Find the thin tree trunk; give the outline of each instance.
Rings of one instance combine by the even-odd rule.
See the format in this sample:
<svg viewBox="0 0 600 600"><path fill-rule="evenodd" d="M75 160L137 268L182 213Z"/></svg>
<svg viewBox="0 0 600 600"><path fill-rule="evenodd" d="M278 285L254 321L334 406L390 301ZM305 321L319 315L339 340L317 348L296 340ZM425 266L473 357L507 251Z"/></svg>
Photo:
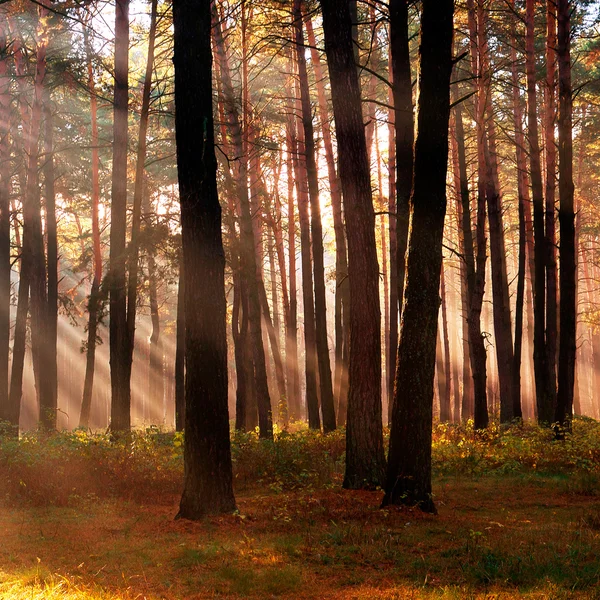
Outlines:
<svg viewBox="0 0 600 600"><path fill-rule="evenodd" d="M90 96L92 163L92 201L91 206L94 271L92 286L88 302L88 334L86 350L86 367L79 425L85 428L89 427L94 378L97 337L98 316L100 305L100 287L102 279L102 257L100 243L99 210L100 187L99 182L99 159L98 136L97 101L94 77L91 56L91 50L88 32L88 22L84 22L83 31L87 62L88 86Z"/></svg>
<svg viewBox="0 0 600 600"><path fill-rule="evenodd" d="M9 420L9 361L11 286L10 227L10 155L11 103L9 66L8 57L8 25L5 12L1 12L0 17L0 420Z"/></svg>
<svg viewBox="0 0 600 600"><path fill-rule="evenodd" d="M569 0L558 0L558 46L559 82L559 108L558 121L559 143L559 195L560 201L559 216L561 245L560 260L560 330L557 404L554 421L568 427L572 417L576 351L576 257L573 170L572 119L572 93L570 48L571 38L571 6Z"/></svg>
<svg viewBox="0 0 600 600"><path fill-rule="evenodd" d="M127 379L126 386L131 387L131 375L135 340L138 276L139 266L140 235L144 189L144 181L145 165L147 150L147 134L149 118L150 98L154 60L157 14L157 0L151 0L151 13L148 43L148 49L142 94L142 102L139 126L135 176L131 233L131 238L128 253L127 313L126 317L127 331L127 359L128 363L126 367ZM158 355L152 356L152 351L158 352L159 337L157 319L152 315L153 330L152 335L155 339L151 343L151 355L150 360L154 365L158 360ZM152 295L150 301L152 313ZM154 391L159 392L155 387Z"/></svg>
<svg viewBox="0 0 600 600"><path fill-rule="evenodd" d="M554 419L555 387L549 371L545 330L546 324L545 280L546 274L546 241L544 227L544 201L541 170L537 112L535 48L535 0L527 0L526 7L526 63L527 81L529 150L533 204L534 250L535 273L534 284L534 363L536 387L536 400L539 423L548 424Z"/></svg>
<svg viewBox="0 0 600 600"><path fill-rule="evenodd" d="M177 301L176 336L176 343L174 373L175 381L175 419L176 431L183 431L185 424L185 414L186 410L185 399L185 282L183 254L181 254L179 262L179 279Z"/></svg>
<svg viewBox="0 0 600 600"><path fill-rule="evenodd" d="M115 14L114 89L113 152L111 207L109 295L110 319L109 333L110 343L111 400L111 430L115 432L125 432L130 430L131 422L130 408L131 404L130 374L131 366L129 355L130 343L127 322L126 251L127 171L128 87L129 17L129 0L116 0Z"/></svg>
<svg viewBox="0 0 600 600"><path fill-rule="evenodd" d="M344 482L345 488L360 488L378 486L383 482L385 461L383 443L381 410L381 347L378 268L375 235L375 223L365 136L363 124L359 84L353 49L351 17L347 0L321 0L326 51L330 75L334 116L336 128L340 179L342 186L346 223L350 293L350 326L349 381L346 447L346 468Z"/></svg>
<svg viewBox="0 0 600 600"><path fill-rule="evenodd" d="M247 155L244 151L244 146L240 119L233 87L225 45L215 4L212 3L212 29L216 58L219 65L225 110L233 147L238 157L236 184L240 210L241 246L242 265L248 293L248 308L249 330L254 366L254 389L259 419L260 437L272 440L273 434L271 403L267 380L266 361L262 335L261 318L260 287L256 254L256 246L248 190L248 174Z"/></svg>
<svg viewBox="0 0 600 600"><path fill-rule="evenodd" d="M344 424L346 420L347 394L347 373L348 369L347 350L349 331L349 287L346 242L342 210L342 196L340 182L336 169L325 90L325 79L310 17L306 15L305 20L308 43L311 47L311 60L315 75L319 113L319 119L327 166L334 225L336 261L335 324L334 328L335 338L335 361L334 394L337 400L338 411L337 420L339 424Z"/></svg>
<svg viewBox="0 0 600 600"><path fill-rule="evenodd" d="M304 41L302 23L301 0L294 0L294 23L296 31L296 42L302 121L304 132L304 155L308 182L311 218L311 242L314 276L315 318L316 343L319 379L320 398L323 422L323 429L325 433L335 430L336 422L328 342L326 295L325 282L323 236L320 207L317 166L316 162L314 136L306 60L304 52Z"/></svg>
<svg viewBox="0 0 600 600"><path fill-rule="evenodd" d="M452 373L448 327L447 302L444 267L442 261L440 286L441 298L442 326L442 330L443 352L445 368L444 375L445 380L444 385L444 395L440 397L440 422L449 422L451 419L451 379Z"/></svg>

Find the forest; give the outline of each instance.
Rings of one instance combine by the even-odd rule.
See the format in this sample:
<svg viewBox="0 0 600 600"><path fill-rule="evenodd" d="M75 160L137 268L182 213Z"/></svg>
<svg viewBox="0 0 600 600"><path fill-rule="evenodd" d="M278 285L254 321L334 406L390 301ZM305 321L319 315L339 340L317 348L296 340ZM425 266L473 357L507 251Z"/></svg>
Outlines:
<svg viewBox="0 0 600 600"><path fill-rule="evenodd" d="M600 598L600 3L591 0L0 0L0 599L103 600L238 598L482 598Z"/></svg>

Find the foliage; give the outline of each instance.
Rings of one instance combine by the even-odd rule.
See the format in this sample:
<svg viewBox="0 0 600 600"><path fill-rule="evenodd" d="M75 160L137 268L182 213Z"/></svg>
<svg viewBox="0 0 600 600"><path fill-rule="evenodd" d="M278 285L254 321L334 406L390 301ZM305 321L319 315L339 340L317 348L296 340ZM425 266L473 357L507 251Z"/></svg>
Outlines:
<svg viewBox="0 0 600 600"><path fill-rule="evenodd" d="M140 503L169 503L180 493L183 475L183 434L163 431L153 427L116 440L103 433L91 433L81 430L51 434L36 432L25 433L17 441L8 428L0 437L0 495L15 501L25 501L35 504L70 505L96 497L119 498ZM434 429L433 468L437 476L466 475L472 477L495 476L507 474L543 474L563 478L569 475L568 486L570 493L593 496L600 495L600 422L578 417L565 440L553 442L553 431L528 424L516 424L507 428L492 426L486 431L475 433L471 422L464 426L440 424ZM325 489L340 486L344 468L345 438L342 428L326 436L303 428L293 433L278 431L274 441L262 440L254 433L233 432L232 453L235 483L237 491L258 490L279 493L295 490Z"/></svg>

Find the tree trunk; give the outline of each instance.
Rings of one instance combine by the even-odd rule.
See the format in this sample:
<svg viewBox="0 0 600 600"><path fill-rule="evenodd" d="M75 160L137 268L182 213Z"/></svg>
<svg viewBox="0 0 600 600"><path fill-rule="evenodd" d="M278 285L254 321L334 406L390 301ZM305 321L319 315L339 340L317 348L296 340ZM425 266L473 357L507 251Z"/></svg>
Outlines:
<svg viewBox="0 0 600 600"><path fill-rule="evenodd" d="M320 396L323 424L323 429L325 433L335 430L336 422L328 342L326 294L324 264L323 232L321 219L317 168L315 152L314 133L307 72L302 24L301 0L294 0L294 20L301 106L302 123L304 131L304 154L308 184L311 218L311 242L314 276L315 319L316 344L318 367Z"/></svg>
<svg viewBox="0 0 600 600"><path fill-rule="evenodd" d="M111 430L115 432L125 432L130 430L131 420L130 410L131 400L130 379L131 363L129 357L130 342L127 321L126 253L127 173L128 85L129 19L129 0L116 0L115 18L114 84L113 157L111 199L111 209L109 294L110 322L109 326L111 389Z"/></svg>
<svg viewBox="0 0 600 600"><path fill-rule="evenodd" d="M145 163L147 151L147 134L149 118L150 98L154 60L157 14L157 0L151 0L151 14L146 65L142 95L142 104L140 113L133 204L131 231L131 239L128 251L127 316L126 314L127 336L127 365L125 371L128 378L125 385L131 388L131 374L135 341L136 317L141 222L144 191L144 183ZM151 342L151 351L150 362L156 365L159 339L157 331L158 325L158 316L152 315L153 328ZM153 299L150 295L151 313ZM159 390L153 387L153 394ZM151 356L154 350L155 356Z"/></svg>
<svg viewBox="0 0 600 600"><path fill-rule="evenodd" d="M306 15L305 20L308 42L311 47L311 60L315 75L319 113L319 118L327 166L334 225L336 261L335 323L334 327L335 339L335 361L334 394L336 398L338 409L337 420L339 424L344 424L346 420L348 370L347 351L349 332L349 289L346 242L342 210L342 196L340 182L336 169L326 97L323 71L310 17Z"/></svg>
<svg viewBox="0 0 600 600"><path fill-rule="evenodd" d="M58 402L57 342L58 324L58 257L57 234L56 203L54 183L55 178L52 110L50 104L50 94L46 87L45 94L44 110L45 118L44 146L44 162L43 169L45 189L46 214L47 254L47 305L45 329L44 358L43 363L45 384L47 388L48 410L41 413L42 422L47 429L56 429Z"/></svg>
<svg viewBox="0 0 600 600"><path fill-rule="evenodd" d="M100 242L99 211L100 188L99 183L99 159L98 136L97 101L92 62L92 50L90 44L88 32L88 20L83 26L84 44L87 62L88 86L90 96L92 171L92 199L91 210L94 265L94 273L91 291L88 302L88 335L86 349L86 367L79 425L85 428L89 427L94 378L97 338L98 315L100 307L100 287L102 279L102 256Z"/></svg>
<svg viewBox="0 0 600 600"><path fill-rule="evenodd" d="M254 389L259 419L260 437L272 440L273 434L271 403L267 380L266 361L262 335L261 318L260 287L257 268L256 247L248 189L248 172L247 155L244 151L242 132L236 98L233 87L225 45L215 4L213 2L211 10L215 51L220 72L225 110L233 147L238 158L236 182L240 213L240 232L242 264L248 295L248 308L249 330L254 366Z"/></svg>
<svg viewBox="0 0 600 600"><path fill-rule="evenodd" d="M557 32L557 13L556 8L557 0L547 0L546 71L545 101L544 112L545 153L546 161L545 196L545 227L546 275L546 347L548 366L548 373L552 382L556 382L556 369L558 326L556 236L555 211L556 169L556 147L555 143L556 109L555 105Z"/></svg>
<svg viewBox="0 0 600 600"><path fill-rule="evenodd" d="M444 374L444 395L440 397L440 422L449 422L451 419L451 378L452 372L448 328L447 301L445 280L444 267L442 261L440 286L441 296L442 328L443 355L445 367Z"/></svg>
<svg viewBox="0 0 600 600"><path fill-rule="evenodd" d="M394 113L394 129L395 147L394 151L396 170L395 186L396 198L394 207L390 204L390 213L395 212L396 216L395 231L395 260L397 271L395 275L397 290L395 297L390 297L390 305L391 315L396 314L396 310L402 313L405 282L406 260L409 226L410 198L413 182L413 155L414 133L411 68L410 63L408 23L408 0L390 0L390 49L392 64L392 82ZM397 351L397 324L390 332L388 363L388 384L393 392ZM392 252L392 242L389 248Z"/></svg>
<svg viewBox="0 0 600 600"><path fill-rule="evenodd" d="M560 202L559 215L561 247L560 260L560 332L557 406L554 421L568 427L572 416L576 350L576 257L573 171L572 122L572 94L570 49L571 37L571 27L570 22L571 8L569 0L558 0L558 48L559 78L559 108L558 121L559 143L559 198Z"/></svg>
<svg viewBox="0 0 600 600"><path fill-rule="evenodd" d="M541 170L537 112L536 72L535 55L535 0L526 0L526 58L528 113L528 131L533 205L534 251L535 272L534 283L534 364L536 387L536 400L539 424L550 424L554 418L555 386L549 371L545 331L546 323L545 281L546 273L546 241L544 227L544 202Z"/></svg>
<svg viewBox="0 0 600 600"><path fill-rule="evenodd" d="M185 432L184 455L185 479L178 517L197 520L207 514L234 512L235 506L232 484L232 469L229 437L227 367L226 306L224 284L225 261L221 231L221 212L217 190L212 103L212 59L210 45L211 21L210 4L208 0L198 5L186 0L175 0L173 7L177 161L180 196L184 267L186 279L185 294L186 333Z"/></svg>
<svg viewBox="0 0 600 600"><path fill-rule="evenodd" d="M344 487L349 488L375 487L383 483L385 462L383 445L381 407L381 346L378 269L375 235L375 217L373 207L365 134L363 125L359 84L353 51L352 24L347 0L321 0L326 51L331 82L333 108L337 139L339 168L345 210L348 251L348 266L350 290L350 331L349 382L346 449L346 467Z"/></svg>
<svg viewBox="0 0 600 600"><path fill-rule="evenodd" d="M175 362L174 368L175 386L175 419L176 431L183 431L185 424L185 414L186 410L185 399L185 287L184 264L183 254L181 254L179 264L179 280L177 300L176 339Z"/></svg>
<svg viewBox="0 0 600 600"><path fill-rule="evenodd" d="M442 243L446 203L446 180L448 156L448 130L450 107L450 79L452 68L452 45L454 4L452 0L424 0L421 23L418 120L418 130L415 149L414 186L411 201L411 223L407 267L407 279L400 337L388 467L383 505L394 504L418 505L425 512L436 512L431 493L431 451L433 388L438 315L440 303L439 291L442 262Z"/></svg>
<svg viewBox="0 0 600 600"><path fill-rule="evenodd" d="M10 157L11 99L10 88L11 80L9 72L8 55L8 25L5 12L0 15L0 420L9 420L9 361L10 327L11 283L11 244L10 221Z"/></svg>

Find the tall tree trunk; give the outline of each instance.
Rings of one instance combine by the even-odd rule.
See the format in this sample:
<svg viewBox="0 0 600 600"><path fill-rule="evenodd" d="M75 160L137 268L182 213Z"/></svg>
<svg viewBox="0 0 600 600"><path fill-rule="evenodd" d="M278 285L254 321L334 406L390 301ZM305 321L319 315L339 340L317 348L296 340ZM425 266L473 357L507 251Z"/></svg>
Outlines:
<svg viewBox="0 0 600 600"><path fill-rule="evenodd" d="M136 316L141 222L144 191L145 165L147 150L147 134L149 118L150 98L154 60L157 14L157 0L152 0L147 59L142 94L142 104L140 113L133 204L131 232L131 239L128 251L127 313L126 317L127 333L127 364L125 372L127 377L126 386L131 387L130 383L135 342ZM152 317L154 343L151 339L151 350L158 351L159 336L156 329L158 317ZM156 363L158 357L151 354L150 361ZM149 297L152 311L152 297Z"/></svg>
<svg viewBox="0 0 600 600"><path fill-rule="evenodd" d="M383 482L385 462L383 444L381 408L381 347L378 268L374 227L375 223L365 136L362 117L360 91L353 50L351 17L347 0L321 0L326 51L330 76L338 152L339 169L345 212L348 249L348 266L350 290L350 330L349 383L344 488L359 488L377 486Z"/></svg>
<svg viewBox="0 0 600 600"><path fill-rule="evenodd" d="M559 197L560 201L559 216L561 245L560 258L560 325L559 360L557 406L554 421L567 426L572 416L576 350L576 259L573 167L572 126L572 94L570 49L571 37L571 27L570 23L571 7L569 0L558 0L558 46L559 82L559 109L558 120L559 142Z"/></svg>
<svg viewBox="0 0 600 600"><path fill-rule="evenodd" d="M320 207L318 180L311 106L306 63L302 23L301 0L294 0L294 24L296 32L296 44L302 119L304 134L304 148L311 214L311 243L314 273L315 324L320 396L323 424L323 429L325 433L335 430L336 423L328 341L326 295L325 282L323 236Z"/></svg>
<svg viewBox="0 0 600 600"><path fill-rule="evenodd" d="M446 180L448 156L448 130L450 107L450 79L452 68L452 46L454 2L450 0L424 0L421 24L418 117L418 130L415 149L414 186L411 201L411 223L407 267L407 279L400 337L388 467L383 504L401 504L418 505L423 511L436 512L431 493L431 451L433 388L438 315L443 232L446 209Z"/></svg>
<svg viewBox="0 0 600 600"><path fill-rule="evenodd" d="M47 388L48 400L48 411L41 413L42 422L47 429L56 429L58 402L57 343L58 323L58 256L57 233L56 204L54 181L55 181L52 111L49 92L46 87L44 106L45 123L44 140L44 162L43 169L45 190L46 212L47 258L47 305L45 329L44 358L43 365Z"/></svg>
<svg viewBox="0 0 600 600"><path fill-rule="evenodd" d="M88 302L88 333L86 349L86 367L79 425L85 428L89 427L94 378L98 320L100 305L100 287L102 279L102 256L100 242L99 211L100 188L99 183L99 158L98 135L97 101L88 28L89 21L84 21L83 32L87 63L88 87L90 96L92 171L92 200L91 207L94 272L91 290Z"/></svg>
<svg viewBox="0 0 600 600"><path fill-rule="evenodd" d="M306 169L304 139L302 127L298 126L297 133L295 163L296 183L298 206L298 217L300 228L301 254L302 289L304 316L305 369L306 403L309 427L313 429L320 429L319 399L317 389L317 372L318 366L316 344L316 337L311 254L311 236L309 220L309 201L307 185L308 178Z"/></svg>
<svg viewBox="0 0 600 600"><path fill-rule="evenodd" d="M334 328L335 340L335 361L334 394L336 398L338 409L337 420L340 425L346 422L347 388L349 321L349 288L346 244L344 225L342 213L342 196L340 182L336 169L325 90L325 81L319 53L317 49L311 18L307 15L305 19L308 43L311 47L311 60L315 75L319 113L319 119L326 159L334 224L336 263L336 279Z"/></svg>
<svg viewBox="0 0 600 600"><path fill-rule="evenodd" d="M544 120L546 169L545 188L545 225L546 275L546 340L548 371L551 381L556 382L556 369L558 326L557 275L555 208L556 172L556 148L555 141L556 109L556 61L557 39L557 12L556 8L557 0L547 0L546 70Z"/></svg>
<svg viewBox="0 0 600 600"><path fill-rule="evenodd" d="M175 0L173 8L177 161L181 210L183 255L186 280L185 291L186 334L185 435L184 451L185 479L178 517L198 520L206 514L233 512L235 508L229 435L227 368L226 305L224 285L225 258L222 244L221 215L217 189L212 104L211 10L209 0L198 5L187 0Z"/></svg>
<svg viewBox="0 0 600 600"><path fill-rule="evenodd" d="M6 12L1 12L0 17L0 420L9 420L9 360L11 287L10 238L10 152L11 104L8 43L8 26Z"/></svg>
<svg viewBox="0 0 600 600"><path fill-rule="evenodd" d="M127 321L126 252L127 170L128 88L129 16L129 0L116 0L115 15L114 86L113 152L111 203L111 209L109 294L110 322L109 326L111 389L111 430L115 432L130 431L131 419L130 411L131 399L130 379L131 365L129 354L130 341Z"/></svg>
<svg viewBox="0 0 600 600"><path fill-rule="evenodd" d="M393 393L397 352L397 321L393 324L395 314L402 312L405 282L406 260L409 226L410 198L413 182L413 155L414 133L411 68L410 63L408 22L408 0L390 0L390 50L392 66L392 86L394 113L393 117L395 146L394 155L396 169L395 178L395 197L393 206L391 195L389 200L390 222L393 218L392 213L396 215L394 226L390 228L391 235L395 233L395 244L390 241L390 252L395 252L394 261L396 268L390 263L390 272L394 271L394 278L397 289L390 298L391 322L388 359L388 387ZM390 397L390 407L393 403L393 397ZM393 288L394 282L389 280Z"/></svg>
<svg viewBox="0 0 600 600"><path fill-rule="evenodd" d="M467 318L469 347L473 382L473 407L474 425L476 429L485 429L488 424L487 392L486 381L487 377L485 341L481 327L481 316L485 285L486 241L485 234L486 207L485 196L478 190L476 228L476 256L473 250L474 245L471 227L471 213L462 117L460 104L455 109L457 150L462 211L462 234L464 239L468 300L468 314ZM469 413L465 414L465 407L463 404L463 420Z"/></svg>
<svg viewBox="0 0 600 600"><path fill-rule="evenodd" d="M444 268L442 261L440 286L441 298L442 326L442 332L443 352L445 368L444 375L444 397L440 396L440 422L449 422L451 419L451 381L452 371L448 327L447 302Z"/></svg>
<svg viewBox="0 0 600 600"><path fill-rule="evenodd" d="M523 330L523 317L527 244L527 231L526 214L530 205L528 177L526 163L525 139L523 129L523 114L519 83L519 74L516 49L513 44L511 48L511 81L513 89L512 104L515 134L515 145L517 169L517 187L519 228L517 289L515 313L515 333L513 359L513 379L512 384L513 418L522 419L523 415L521 399L521 369ZM516 18L512 18L510 28L511 37L515 40L517 35ZM514 0L511 0L511 7L514 11Z"/></svg>
<svg viewBox="0 0 600 600"><path fill-rule="evenodd" d="M551 423L554 417L555 385L550 376L545 332L546 322L545 282L546 274L546 241L544 227L544 200L541 170L537 112L536 72L535 55L535 0L526 0L526 58L528 113L528 131L533 205L534 251L535 272L534 283L534 364L536 387L536 400L539 423Z"/></svg>
<svg viewBox="0 0 600 600"><path fill-rule="evenodd" d="M297 287L296 264L296 224L295 220L293 163L295 152L295 124L293 118L288 118L286 125L286 146L288 201L287 211L288 223L289 288L289 313L286 325L286 354L287 376L289 395L289 410L291 419L299 419L301 414L300 391L300 383L298 359L297 322Z"/></svg>
<svg viewBox="0 0 600 600"><path fill-rule="evenodd" d="M244 146L240 118L232 82L226 50L220 23L214 2L211 11L215 52L219 66L225 111L231 137L231 142L238 158L236 182L240 213L241 243L242 266L248 294L248 311L250 339L254 364L254 389L258 412L260 432L260 437L269 439L273 437L271 405L267 380L266 361L262 335L261 317L260 284L257 272L256 246L248 190L248 170L247 155L244 151Z"/></svg>

